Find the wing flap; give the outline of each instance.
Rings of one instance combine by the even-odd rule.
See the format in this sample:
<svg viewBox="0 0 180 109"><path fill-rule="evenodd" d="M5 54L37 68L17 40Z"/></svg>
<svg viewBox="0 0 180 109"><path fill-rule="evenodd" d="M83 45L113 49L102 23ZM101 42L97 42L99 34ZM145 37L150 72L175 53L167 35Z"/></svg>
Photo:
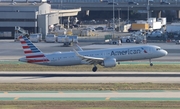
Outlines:
<svg viewBox="0 0 180 109"><path fill-rule="evenodd" d="M104 58L91 57L87 56L80 55L75 49L73 49L76 55L83 60L90 64L99 64L103 62L104 60Z"/></svg>

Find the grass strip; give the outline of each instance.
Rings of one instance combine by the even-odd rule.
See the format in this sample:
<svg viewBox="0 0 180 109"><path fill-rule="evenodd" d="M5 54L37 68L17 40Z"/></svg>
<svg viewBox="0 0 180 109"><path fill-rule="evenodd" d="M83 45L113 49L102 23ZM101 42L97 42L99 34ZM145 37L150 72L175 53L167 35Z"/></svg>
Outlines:
<svg viewBox="0 0 180 109"><path fill-rule="evenodd" d="M120 90L180 90L180 84L174 83L100 83L96 84L90 83L76 83L72 84L68 83L41 83L43 84L37 83L1 83L0 86L0 91L61 91L66 90L66 91L70 90L77 91L79 90L84 91L93 91L97 90L100 91L109 90L113 91Z"/></svg>
<svg viewBox="0 0 180 109"><path fill-rule="evenodd" d="M47 66L31 64L0 64L0 71L66 71L85 72L92 71L92 69L93 65L86 65L68 66ZM136 71L137 72L179 72L180 70L180 64L162 64L164 65L160 64L155 65L152 67L148 65L150 64L140 64L136 65L132 64L128 65L125 64L121 65L117 65L116 67L110 68L105 68L101 66L98 65L98 71L102 71L107 72L111 71L122 72Z"/></svg>
<svg viewBox="0 0 180 109"><path fill-rule="evenodd" d="M97 102L91 101L1 101L0 104L0 109L179 109L180 107L180 101L95 101Z"/></svg>

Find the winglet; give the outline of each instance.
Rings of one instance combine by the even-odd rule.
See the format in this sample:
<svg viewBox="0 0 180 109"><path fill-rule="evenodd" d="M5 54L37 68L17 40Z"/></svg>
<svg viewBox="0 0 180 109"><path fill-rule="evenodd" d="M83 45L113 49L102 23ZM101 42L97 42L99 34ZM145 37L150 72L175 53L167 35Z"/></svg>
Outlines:
<svg viewBox="0 0 180 109"><path fill-rule="evenodd" d="M73 50L77 56L81 55L73 48Z"/></svg>
<svg viewBox="0 0 180 109"><path fill-rule="evenodd" d="M78 57L83 58L85 57L81 55L73 48L73 50Z"/></svg>
<svg viewBox="0 0 180 109"><path fill-rule="evenodd" d="M83 49L77 44L75 45L78 47L79 51L83 51Z"/></svg>

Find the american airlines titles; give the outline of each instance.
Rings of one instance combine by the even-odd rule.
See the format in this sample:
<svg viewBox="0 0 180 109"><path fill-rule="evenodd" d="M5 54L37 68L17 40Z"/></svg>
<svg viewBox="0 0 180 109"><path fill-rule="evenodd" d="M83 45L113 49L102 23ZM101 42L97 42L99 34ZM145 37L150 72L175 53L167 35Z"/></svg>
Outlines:
<svg viewBox="0 0 180 109"><path fill-rule="evenodd" d="M129 55L136 54L140 54L141 53L141 49L137 49L133 50L127 49L129 50L116 51L111 51L111 56L124 55Z"/></svg>

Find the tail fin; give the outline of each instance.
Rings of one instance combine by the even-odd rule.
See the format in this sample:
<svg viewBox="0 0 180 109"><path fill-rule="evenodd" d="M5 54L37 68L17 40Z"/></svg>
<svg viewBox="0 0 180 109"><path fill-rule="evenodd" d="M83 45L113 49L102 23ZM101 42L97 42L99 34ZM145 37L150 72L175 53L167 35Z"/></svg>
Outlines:
<svg viewBox="0 0 180 109"><path fill-rule="evenodd" d="M39 50L26 36L20 36L19 38L22 45L22 47L24 51L24 53L26 57L27 62L30 63L42 63L50 61L45 57L44 53Z"/></svg>

